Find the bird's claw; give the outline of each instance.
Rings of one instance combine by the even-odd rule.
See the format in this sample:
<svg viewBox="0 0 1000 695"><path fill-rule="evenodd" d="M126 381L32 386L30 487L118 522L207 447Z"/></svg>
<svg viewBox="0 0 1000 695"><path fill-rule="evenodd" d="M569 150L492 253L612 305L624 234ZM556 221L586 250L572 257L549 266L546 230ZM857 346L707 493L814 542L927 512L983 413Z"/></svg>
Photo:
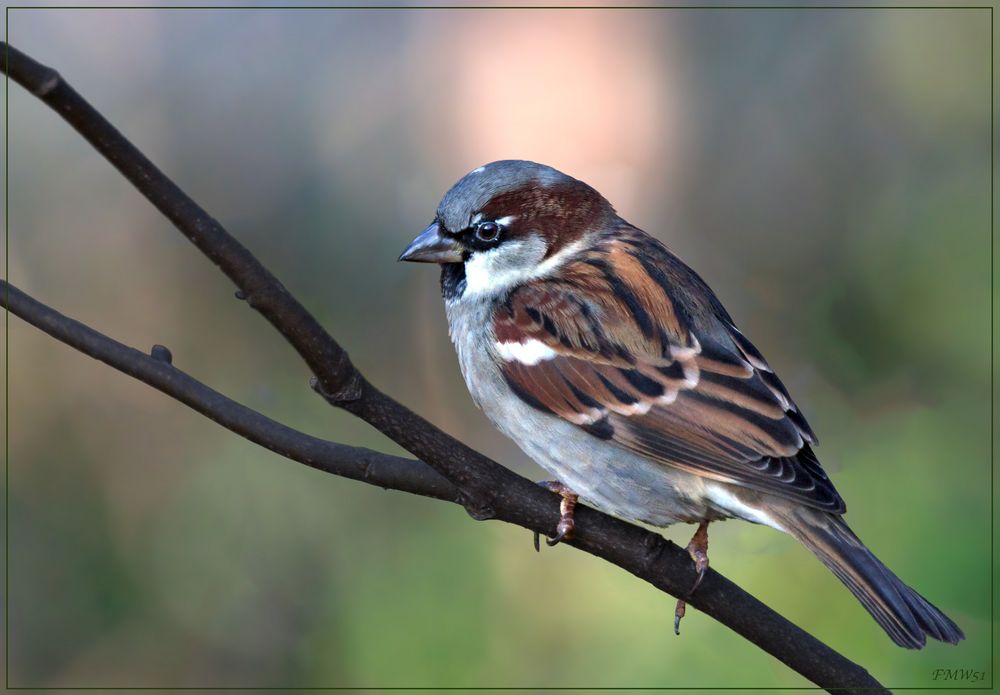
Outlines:
<svg viewBox="0 0 1000 695"><path fill-rule="evenodd" d="M686 610L686 602L682 599L678 599L675 609L674 629L675 635L679 635L679 628L681 619L684 617Z"/></svg>
<svg viewBox="0 0 1000 695"><path fill-rule="evenodd" d="M556 545L563 540L568 540L572 538L575 527L575 523L571 515L569 516L562 516L557 526L557 532L555 536L546 539L546 544L551 547Z"/></svg>
<svg viewBox="0 0 1000 695"><path fill-rule="evenodd" d="M537 484L561 496L560 509L560 519L557 525L555 536L546 538L546 544L551 547L563 541L572 539L575 529L574 512L578 497L568 487L557 481L541 481ZM540 552L540 532L534 532L534 546L536 551Z"/></svg>
<svg viewBox="0 0 1000 695"><path fill-rule="evenodd" d="M688 594L690 596L698 588L704 577L709 565L707 554L702 553L691 553L693 559L695 563L695 568L698 574L694 583Z"/></svg>
<svg viewBox="0 0 1000 695"><path fill-rule="evenodd" d="M707 534L708 522L702 522L687 546L686 550L694 563L697 574L696 580L684 599L678 599L675 609L674 632L678 636L680 623L686 612L686 604L702 581L709 566L708 549L708 538Z"/></svg>

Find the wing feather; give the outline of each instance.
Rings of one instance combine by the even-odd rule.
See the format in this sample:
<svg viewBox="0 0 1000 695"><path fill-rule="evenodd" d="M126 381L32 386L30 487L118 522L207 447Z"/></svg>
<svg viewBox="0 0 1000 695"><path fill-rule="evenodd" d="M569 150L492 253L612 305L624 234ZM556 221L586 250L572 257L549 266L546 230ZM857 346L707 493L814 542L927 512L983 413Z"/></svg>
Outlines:
<svg viewBox="0 0 1000 695"><path fill-rule="evenodd" d="M538 279L514 290L494 313L494 328L503 375L516 394L528 404L564 418L596 436L661 463L705 477L769 492L830 512L844 512L845 505L810 450L817 438L783 385L755 346L742 334L702 280L662 246L647 237L640 244L634 237L642 232L621 230L599 247L600 253L572 260L560 269L559 278ZM513 346L534 346L533 340L544 345L525 360Z"/></svg>

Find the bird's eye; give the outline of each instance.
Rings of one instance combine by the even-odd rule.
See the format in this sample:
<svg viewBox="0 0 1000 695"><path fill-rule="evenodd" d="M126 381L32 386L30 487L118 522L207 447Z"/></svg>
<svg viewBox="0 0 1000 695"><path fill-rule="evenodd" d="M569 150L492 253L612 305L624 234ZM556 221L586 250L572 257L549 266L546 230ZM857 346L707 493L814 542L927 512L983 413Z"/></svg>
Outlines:
<svg viewBox="0 0 1000 695"><path fill-rule="evenodd" d="M500 233L500 226L495 222L488 221L480 223L476 227L475 234L478 239L484 242L491 242L496 240Z"/></svg>

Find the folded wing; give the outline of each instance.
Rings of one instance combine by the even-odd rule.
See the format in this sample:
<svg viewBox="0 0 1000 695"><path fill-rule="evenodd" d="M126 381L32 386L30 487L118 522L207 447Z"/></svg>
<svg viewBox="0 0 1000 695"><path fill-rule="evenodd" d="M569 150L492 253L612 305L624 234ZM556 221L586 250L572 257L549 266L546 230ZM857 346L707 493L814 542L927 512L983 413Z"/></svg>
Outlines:
<svg viewBox="0 0 1000 695"><path fill-rule="evenodd" d="M706 284L668 250L636 231L621 230L600 245L601 252L569 261L557 278L539 280L516 289L494 315L495 348L508 384L529 405L564 418L592 434L661 463L717 480L771 493L829 512L842 513L846 507L811 451L815 436L782 384L755 347L741 334Z"/></svg>

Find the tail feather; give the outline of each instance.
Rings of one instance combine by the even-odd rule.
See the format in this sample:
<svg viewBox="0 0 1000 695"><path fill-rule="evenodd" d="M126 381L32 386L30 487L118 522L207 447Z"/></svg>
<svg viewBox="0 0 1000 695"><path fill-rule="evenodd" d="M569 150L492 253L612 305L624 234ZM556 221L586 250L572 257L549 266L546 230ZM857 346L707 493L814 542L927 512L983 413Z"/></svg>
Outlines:
<svg viewBox="0 0 1000 695"><path fill-rule="evenodd" d="M905 584L871 553L850 529L840 516L809 509L800 509L784 510L778 515L786 529L816 555L848 588L897 645L918 650L926 644L926 636L955 645L965 636L955 623L914 590Z"/></svg>

